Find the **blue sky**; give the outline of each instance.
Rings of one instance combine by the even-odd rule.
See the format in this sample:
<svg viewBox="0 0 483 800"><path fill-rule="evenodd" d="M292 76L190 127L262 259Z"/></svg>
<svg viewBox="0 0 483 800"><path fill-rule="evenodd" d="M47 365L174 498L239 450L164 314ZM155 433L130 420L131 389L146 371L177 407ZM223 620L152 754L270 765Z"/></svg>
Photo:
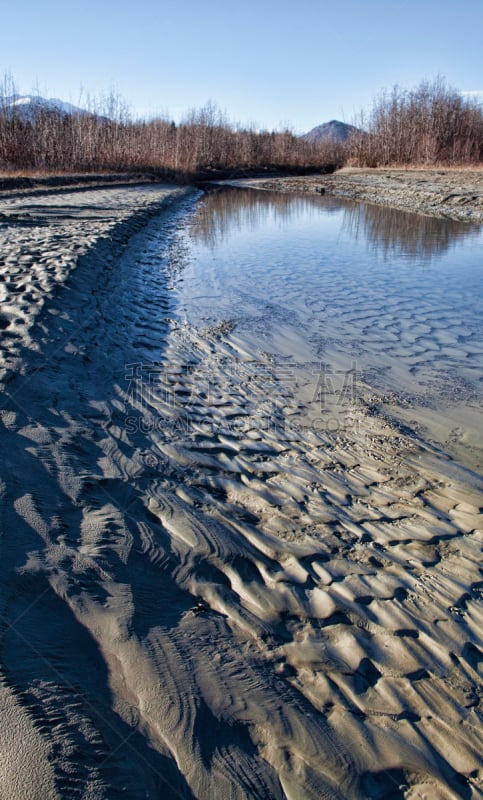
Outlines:
<svg viewBox="0 0 483 800"><path fill-rule="evenodd" d="M73 4L58 0L0 2L2 41L0 52L0 73L11 72L21 93L30 93L35 87L43 94L76 103L88 94L99 96L113 89L125 99L134 114L149 115L162 112L175 119L211 100L234 121L270 129L288 125L299 133L334 117L351 123L360 109L369 107L374 96L396 84L409 88L442 74L450 85L462 91L483 90L483 0L238 0L86 0Z"/></svg>

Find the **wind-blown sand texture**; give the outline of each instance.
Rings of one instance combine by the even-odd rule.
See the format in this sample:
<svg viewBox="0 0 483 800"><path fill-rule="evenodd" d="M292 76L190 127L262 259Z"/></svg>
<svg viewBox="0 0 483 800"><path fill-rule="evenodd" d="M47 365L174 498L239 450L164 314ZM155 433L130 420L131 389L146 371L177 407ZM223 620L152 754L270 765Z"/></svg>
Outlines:
<svg viewBox="0 0 483 800"><path fill-rule="evenodd" d="M353 405L351 433L318 432L309 424L310 412L287 387L276 394L269 427L259 423L273 364L267 356L260 384L226 366L261 358L251 341L226 324L198 329L171 320L169 288L184 258L178 234L196 198L190 191L151 187L48 194L41 199L2 199L0 224L2 297L1 498L1 793L4 798L291 798L475 798L483 796L481 709L481 482L447 458L371 414L363 396ZM140 394L136 366L141 361L171 366L171 382L165 392L146 381Z"/></svg>

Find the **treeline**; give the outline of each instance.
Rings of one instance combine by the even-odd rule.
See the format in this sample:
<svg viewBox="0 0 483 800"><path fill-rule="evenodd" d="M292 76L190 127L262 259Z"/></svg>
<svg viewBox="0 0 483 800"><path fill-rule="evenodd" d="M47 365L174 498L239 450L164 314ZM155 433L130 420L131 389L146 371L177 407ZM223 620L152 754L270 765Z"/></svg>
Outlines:
<svg viewBox="0 0 483 800"><path fill-rule="evenodd" d="M357 166L466 165L477 164L483 162L483 106L473 98L464 97L455 90L447 86L441 77L431 83L423 82L414 90L406 90L396 86L392 91L383 93L374 103L368 118L361 117L357 124L360 132L352 136L347 145L345 162Z"/></svg>
<svg viewBox="0 0 483 800"><path fill-rule="evenodd" d="M14 93L0 90L0 169L4 171L21 170L70 171L153 171L179 178L189 178L212 171L249 170L268 167L290 170L316 169L335 159L337 149L330 143L316 144L305 142L289 131L270 132L231 125L213 104L192 112L179 124L163 119L145 121L131 119L122 102L111 96L102 104L96 104L94 113L68 114L38 106L33 114L12 104L10 99Z"/></svg>
<svg viewBox="0 0 483 800"><path fill-rule="evenodd" d="M131 118L122 100L113 95L100 102L91 103L91 110L84 113L66 114L48 107L38 106L34 113L10 102L16 94L14 80L6 75L0 87L0 170L4 172L23 171L77 172L108 171L151 171L180 180L213 173L270 168L296 172L319 170L323 165L383 166L454 165L480 164L483 160L483 108L476 100L463 97L440 78L411 90L396 87L377 98L369 114L355 121L358 131L344 143L331 141L311 142L296 136L289 130L268 132L231 124L212 103L190 113L178 125L168 119L138 120Z"/></svg>

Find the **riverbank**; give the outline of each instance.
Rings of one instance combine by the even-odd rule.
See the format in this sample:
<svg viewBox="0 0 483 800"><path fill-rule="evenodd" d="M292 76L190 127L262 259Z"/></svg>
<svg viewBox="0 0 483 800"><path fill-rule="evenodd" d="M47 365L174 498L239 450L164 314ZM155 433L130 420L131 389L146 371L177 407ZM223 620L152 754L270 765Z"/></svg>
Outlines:
<svg viewBox="0 0 483 800"><path fill-rule="evenodd" d="M483 223L483 169L361 169L346 167L330 175L316 175L266 179L240 179L229 184L268 190L295 193L319 193L363 201L428 215L476 223Z"/></svg>
<svg viewBox="0 0 483 800"><path fill-rule="evenodd" d="M364 169L345 167L335 172L332 165L327 165L322 173L300 175L275 173L262 175L258 171L241 170L243 177L237 177L233 171L207 171L191 176L191 181L196 184L213 182L236 186L288 193L321 194L358 200L427 215L480 224L483 220L483 168L440 168L396 169L390 168ZM159 185L160 176L150 172L128 173L36 175L0 175L0 222L3 222L1 204L13 196L17 198L93 190L145 185ZM165 185L173 191L178 180L184 185L190 183L190 176L177 177L174 173L168 178L174 182Z"/></svg>
<svg viewBox="0 0 483 800"><path fill-rule="evenodd" d="M88 188L97 189L104 187L113 188L127 186L165 183L174 186L201 185L212 181L233 180L238 178L249 179L261 179L294 177L300 175L307 176L311 174L331 174L336 170L336 163L327 164L310 167L294 167L272 166L223 168L205 167L190 171L176 170L167 168L154 171L148 169L143 171L78 173L39 171L0 172L0 199L10 193L43 195L55 192L84 191Z"/></svg>

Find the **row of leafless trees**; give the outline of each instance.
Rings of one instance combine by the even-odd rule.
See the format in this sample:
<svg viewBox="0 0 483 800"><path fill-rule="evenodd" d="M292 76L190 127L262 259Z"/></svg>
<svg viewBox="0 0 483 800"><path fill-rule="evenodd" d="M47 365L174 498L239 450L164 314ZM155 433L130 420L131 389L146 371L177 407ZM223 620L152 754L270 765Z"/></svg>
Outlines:
<svg viewBox="0 0 483 800"><path fill-rule="evenodd" d="M256 169L269 166L287 169L314 169L334 160L337 154L332 143L318 144L306 142L289 131L271 132L232 126L215 106L208 104L200 110L193 111L179 124L163 119L144 121L131 119L123 103L111 95L103 104L97 103L92 113L64 114L50 108L38 106L33 113L11 103L12 92L9 83L9 91L0 89L0 170L57 170L61 171L136 170L152 170L187 178L212 170Z"/></svg>
<svg viewBox="0 0 483 800"><path fill-rule="evenodd" d="M376 100L366 119L362 114L357 126L359 130L345 144L329 141L313 143L296 136L288 130L270 132L232 125L212 103L192 112L179 124L161 118L148 121L133 120L122 100L112 94L101 102L91 103L91 112L67 114L40 105L34 114L10 103L10 99L15 93L14 81L7 75L0 85L0 170L93 171L147 170L186 179L214 170L223 171L272 167L290 170L314 170L325 164L350 164L360 166L477 164L483 160L483 107L474 100L463 97L440 78L409 91L396 87Z"/></svg>
<svg viewBox="0 0 483 800"><path fill-rule="evenodd" d="M347 146L346 161L357 166L420 165L454 165L477 164L483 161L483 107L473 98L465 98L455 90L448 87L443 78L438 78L431 83L423 82L416 89L408 91L396 86L390 93L384 93L375 101L367 120L362 115L358 125L360 132L352 137Z"/></svg>

